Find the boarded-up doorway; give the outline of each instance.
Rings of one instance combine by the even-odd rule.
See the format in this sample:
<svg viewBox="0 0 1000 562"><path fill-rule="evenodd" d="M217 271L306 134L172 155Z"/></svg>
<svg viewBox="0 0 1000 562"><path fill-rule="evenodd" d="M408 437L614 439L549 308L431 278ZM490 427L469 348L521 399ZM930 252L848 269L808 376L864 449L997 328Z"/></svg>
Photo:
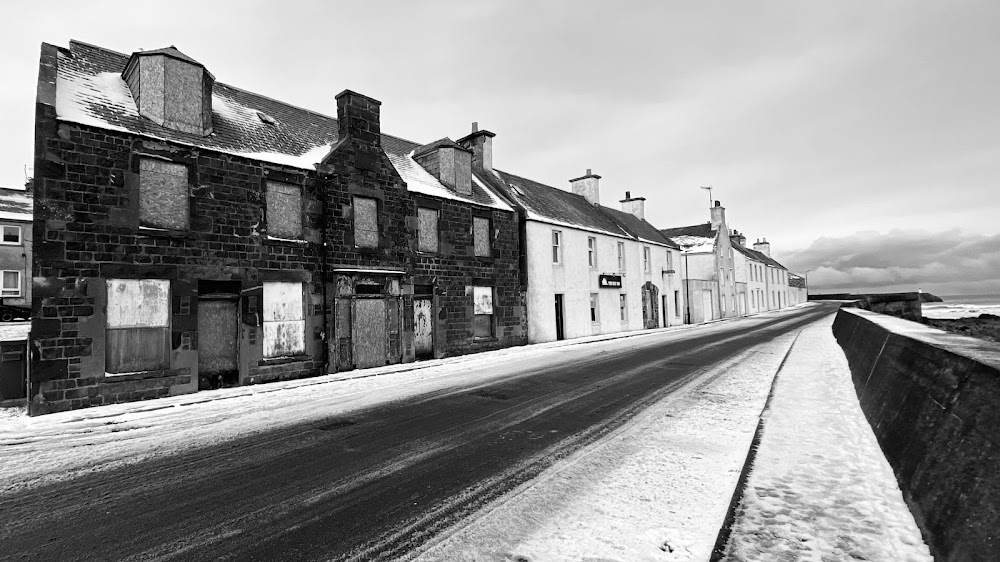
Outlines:
<svg viewBox="0 0 1000 562"><path fill-rule="evenodd" d="M432 300L429 298L415 298L413 302L414 304L414 341L416 358L421 359L432 358L434 354L433 337L433 311Z"/></svg>
<svg viewBox="0 0 1000 562"><path fill-rule="evenodd" d="M353 342L353 350L354 364L356 368L366 368L387 365L387 349L386 312L385 299L356 299L354 303Z"/></svg>
<svg viewBox="0 0 1000 562"><path fill-rule="evenodd" d="M714 319L713 302L712 290L702 290L702 299L703 321L709 321Z"/></svg>
<svg viewBox="0 0 1000 562"><path fill-rule="evenodd" d="M239 327L238 296L226 294L210 294L198 299L198 353L199 389L215 388L239 385L238 351Z"/></svg>

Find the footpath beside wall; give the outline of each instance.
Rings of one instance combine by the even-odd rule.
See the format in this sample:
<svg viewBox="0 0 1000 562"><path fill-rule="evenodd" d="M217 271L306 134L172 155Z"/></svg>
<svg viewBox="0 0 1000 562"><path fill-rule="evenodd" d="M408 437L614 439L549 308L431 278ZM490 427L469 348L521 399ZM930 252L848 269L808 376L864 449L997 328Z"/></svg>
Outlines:
<svg viewBox="0 0 1000 562"><path fill-rule="evenodd" d="M858 309L839 310L832 331L846 354L861 407L897 477L905 498L936 560L957 561L1000 561L1000 377L1000 344L951 334L913 322Z"/></svg>

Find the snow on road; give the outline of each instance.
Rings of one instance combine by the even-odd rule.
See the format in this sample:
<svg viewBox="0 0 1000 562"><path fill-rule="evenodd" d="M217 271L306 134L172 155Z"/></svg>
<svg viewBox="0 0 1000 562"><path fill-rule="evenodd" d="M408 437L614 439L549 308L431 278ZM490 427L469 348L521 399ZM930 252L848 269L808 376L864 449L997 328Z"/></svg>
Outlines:
<svg viewBox="0 0 1000 562"><path fill-rule="evenodd" d="M730 358L639 415L613 435L569 457L467 521L464 526L432 541L415 559L420 562L462 561L661 561L708 560L721 527L775 373L796 334L790 333Z"/></svg>
<svg viewBox="0 0 1000 562"><path fill-rule="evenodd" d="M732 531L726 561L813 560L861 560L895 562L932 561L929 551L905 502L894 475L858 403L845 356L831 333L833 315L804 328L778 377L775 393L765 417L765 428Z"/></svg>

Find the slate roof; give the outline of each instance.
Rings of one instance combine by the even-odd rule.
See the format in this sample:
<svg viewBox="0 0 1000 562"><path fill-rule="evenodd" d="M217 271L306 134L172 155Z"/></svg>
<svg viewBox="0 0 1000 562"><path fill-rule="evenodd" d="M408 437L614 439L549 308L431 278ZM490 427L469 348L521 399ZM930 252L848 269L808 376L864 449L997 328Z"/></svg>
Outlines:
<svg viewBox="0 0 1000 562"><path fill-rule="evenodd" d="M0 220L17 221L25 221L30 222L33 218L33 199L30 194L23 190L4 188L0 188Z"/></svg>
<svg viewBox="0 0 1000 562"><path fill-rule="evenodd" d="M679 245L669 238L663 235L654 226L630 213L602 206L600 210L608 214L624 228L640 240L657 244L664 245L676 249L680 249Z"/></svg>
<svg viewBox="0 0 1000 562"><path fill-rule="evenodd" d="M129 59L128 55L72 40L69 49L59 48L58 59L56 109L57 117L62 120L162 139L262 161L310 170L326 156L338 139L338 126L335 118L297 107L216 81L213 88L213 133L206 137L162 127L140 116L130 90L121 75ZM468 196L452 192L412 159L412 152L423 144L382 134L382 147L410 191L443 198L455 199L506 210L512 209L479 181L474 182L472 195Z"/></svg>
<svg viewBox="0 0 1000 562"><path fill-rule="evenodd" d="M691 236L714 239L716 235L716 231L711 228L711 223L708 222L689 226L662 229L658 231L663 235L670 238L682 236Z"/></svg>
<svg viewBox="0 0 1000 562"><path fill-rule="evenodd" d="M761 252L747 248L736 242L732 242L732 246L738 251L742 253L748 257L772 266L778 268L787 270L788 269L772 258Z"/></svg>
<svg viewBox="0 0 1000 562"><path fill-rule="evenodd" d="M660 234L676 243L685 253L711 253L715 252L715 248L717 232L711 228L711 223L702 223L702 224L664 229L659 230Z"/></svg>
<svg viewBox="0 0 1000 562"><path fill-rule="evenodd" d="M495 170L501 180L507 187L506 192L515 202L525 208L528 220L535 220L625 238L633 237L609 216L588 202L583 196L549 186L499 170Z"/></svg>

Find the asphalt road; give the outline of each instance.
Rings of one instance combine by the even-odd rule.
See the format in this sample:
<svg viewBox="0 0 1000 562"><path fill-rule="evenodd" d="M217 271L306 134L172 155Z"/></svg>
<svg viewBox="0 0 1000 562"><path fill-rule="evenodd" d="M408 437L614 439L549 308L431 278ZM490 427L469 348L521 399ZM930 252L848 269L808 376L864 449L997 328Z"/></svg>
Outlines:
<svg viewBox="0 0 1000 562"><path fill-rule="evenodd" d="M832 312L830 307L813 307L749 321L732 322L684 337L666 335L622 339L619 346L576 345L555 364L546 364L502 382L437 391L342 417L332 417L173 456L79 477L0 499L0 560L396 560L435 534L490 501L535 476L555 462L608 433L694 377L712 376L711 366L746 349L793 330Z"/></svg>

